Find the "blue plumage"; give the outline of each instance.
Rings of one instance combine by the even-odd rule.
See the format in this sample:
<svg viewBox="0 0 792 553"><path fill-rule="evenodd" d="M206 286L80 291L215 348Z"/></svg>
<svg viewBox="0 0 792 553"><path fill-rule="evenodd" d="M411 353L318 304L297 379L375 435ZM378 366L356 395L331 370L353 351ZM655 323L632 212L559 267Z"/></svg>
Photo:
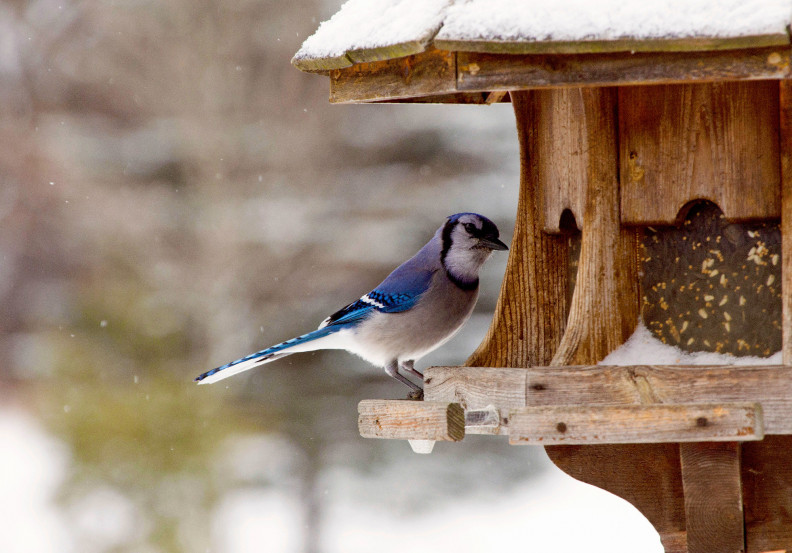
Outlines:
<svg viewBox="0 0 792 553"><path fill-rule="evenodd" d="M385 368L388 374L420 393L422 389L398 371L401 370L420 379L422 375L412 367L414 361L445 342L458 331L470 315L477 298L479 268L494 250L509 249L499 239L498 229L488 218L472 213L460 213L450 217L429 242L414 256L397 268L375 289L326 318L317 330L286 341L203 373L194 380L200 383L214 382L248 369L293 353L323 349L345 349Z"/></svg>

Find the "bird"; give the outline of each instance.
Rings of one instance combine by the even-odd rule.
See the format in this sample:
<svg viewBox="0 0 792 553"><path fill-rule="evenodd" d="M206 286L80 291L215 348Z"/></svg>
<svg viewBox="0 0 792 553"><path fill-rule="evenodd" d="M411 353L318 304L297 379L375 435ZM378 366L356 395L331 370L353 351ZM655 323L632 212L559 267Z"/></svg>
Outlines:
<svg viewBox="0 0 792 553"><path fill-rule="evenodd" d="M373 290L324 319L316 330L269 347L208 371L194 378L200 384L212 383L295 353L327 349L342 349L357 355L372 364L383 368L388 375L410 388L411 397L422 397L422 387L409 379L407 374L423 383L423 374L414 367L415 361L444 344L455 335L469 318L477 301L479 285L479 270L494 250L508 250L507 245L500 240L497 226L490 219L475 213L466 212L450 215L429 241L412 257L395 269Z"/></svg>

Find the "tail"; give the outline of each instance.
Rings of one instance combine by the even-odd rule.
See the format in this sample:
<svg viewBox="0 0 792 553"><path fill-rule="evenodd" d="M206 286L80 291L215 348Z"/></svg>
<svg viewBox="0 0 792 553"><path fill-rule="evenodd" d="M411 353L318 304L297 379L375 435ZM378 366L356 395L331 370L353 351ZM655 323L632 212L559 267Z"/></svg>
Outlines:
<svg viewBox="0 0 792 553"><path fill-rule="evenodd" d="M325 327L286 341L208 371L193 379L200 384L208 384L216 382L258 366L295 353L323 349L343 349L343 345L332 339L338 336L333 334L342 329L338 327ZM321 340L324 338L330 338L330 340Z"/></svg>

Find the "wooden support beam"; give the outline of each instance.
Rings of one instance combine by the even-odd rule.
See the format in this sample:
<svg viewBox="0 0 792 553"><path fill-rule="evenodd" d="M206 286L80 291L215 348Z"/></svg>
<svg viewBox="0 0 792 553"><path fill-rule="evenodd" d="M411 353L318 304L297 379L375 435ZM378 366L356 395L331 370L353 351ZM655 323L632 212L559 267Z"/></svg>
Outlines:
<svg viewBox="0 0 792 553"><path fill-rule="evenodd" d="M716 441L738 441L759 440L763 438L761 407L755 403L720 403L716 404L677 404L610 406L567 405L546 407L528 407L512 410L509 416L509 442L513 445L572 445L631 443L662 443Z"/></svg>
<svg viewBox="0 0 792 553"><path fill-rule="evenodd" d="M745 551L745 545L740 457L740 444L732 442L722 443L709 443L680 443L680 456L685 503L687 543L689 553L736 553Z"/></svg>
<svg viewBox="0 0 792 553"><path fill-rule="evenodd" d="M510 94L516 117L520 149L521 174L516 223L506 271L491 326L483 342L467 361L468 365L494 367L544 365L548 364L557 348L566 321L567 269L569 254L568 238L564 236L550 236L542 231L542 215L539 193L549 177L535 161L545 128L540 123L538 111L540 99L533 92L514 92Z"/></svg>
<svg viewBox="0 0 792 553"><path fill-rule="evenodd" d="M458 403L403 400L362 400L358 406L358 425L361 436L369 438L451 441L461 441L465 434L464 411Z"/></svg>
<svg viewBox="0 0 792 553"><path fill-rule="evenodd" d="M440 50L430 49L419 54L390 60L359 63L346 68L330 70L330 102L337 103L375 102L456 93L456 58L454 53Z"/></svg>
<svg viewBox="0 0 792 553"><path fill-rule="evenodd" d="M622 52L603 54L541 54L527 55L485 54L470 52L457 52L457 87L459 91L488 90L512 90L542 88L661 84L703 81L727 81L788 78L792 72L792 49L788 45L764 48L694 52Z"/></svg>
<svg viewBox="0 0 792 553"><path fill-rule="evenodd" d="M783 365L767 366L613 366L595 365L587 366L512 368L432 367L425 370L425 396L427 400L457 402L467 409L479 409L491 404L506 414L508 410L526 406L533 407L567 405L592 406L639 405L686 403L715 403L748 402L762 404L765 434L792 434L792 366ZM510 422L506 421L497 431L501 434L508 434Z"/></svg>
<svg viewBox="0 0 792 553"><path fill-rule="evenodd" d="M617 106L617 90L613 88L585 88L578 92L583 118L575 122L581 128L583 141L580 146L587 152L584 157L585 183L585 205L582 224L581 248L576 281L564 334L550 365L566 365L599 361L626 341L632 333L638 320L639 304L636 243L634 231L620 228L619 200Z"/></svg>
<svg viewBox="0 0 792 553"><path fill-rule="evenodd" d="M781 200L782 260L782 347L783 363L792 365L792 80L784 80L779 83L779 125Z"/></svg>

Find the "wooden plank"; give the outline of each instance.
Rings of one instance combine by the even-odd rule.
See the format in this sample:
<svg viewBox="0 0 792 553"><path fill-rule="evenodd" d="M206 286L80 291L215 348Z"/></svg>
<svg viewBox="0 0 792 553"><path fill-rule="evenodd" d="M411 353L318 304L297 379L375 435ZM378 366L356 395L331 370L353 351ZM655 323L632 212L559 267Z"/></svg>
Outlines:
<svg viewBox="0 0 792 553"><path fill-rule="evenodd" d="M743 524L743 509L740 461L740 443L716 443L680 443L680 455L685 502L687 543L689 553L732 553L745 551L745 542Z"/></svg>
<svg viewBox="0 0 792 553"><path fill-rule="evenodd" d="M355 63L360 63L382 61L419 54L425 51L428 40L419 40L401 42L373 48L366 48L347 50L347 56Z"/></svg>
<svg viewBox="0 0 792 553"><path fill-rule="evenodd" d="M542 230L546 232L557 233L562 231L560 223L563 212L568 209L573 215L578 229L583 229L586 199L588 152L582 90L577 88L540 90L534 93L537 100L537 127L542 129L537 138L537 148L532 161L538 166L538 172L542 175L540 196L543 210Z"/></svg>
<svg viewBox="0 0 792 553"><path fill-rule="evenodd" d="M361 436L371 438L452 441L461 441L464 437L464 411L460 405L455 403L402 400L362 400L358 406L358 425Z"/></svg>
<svg viewBox="0 0 792 553"><path fill-rule="evenodd" d="M542 217L539 192L549 176L534 162L544 128L537 124L540 98L530 92L515 92L510 94L515 112L520 143L520 187L515 228L505 275L490 329L482 343L465 364L475 366L527 366L548 364L557 347L566 322L567 270L569 255L569 242L566 236L551 236L541 231Z"/></svg>
<svg viewBox="0 0 792 553"><path fill-rule="evenodd" d="M555 55L551 54L524 55L490 54L457 52L458 89L462 91L485 90L513 90L539 88L576 86L602 86L680 83L702 81L727 81L787 78L792 72L792 49L788 46L781 47L699 52L666 52Z"/></svg>
<svg viewBox="0 0 792 553"><path fill-rule="evenodd" d="M430 367L424 371L424 397L426 401L445 402L457 402L466 410L484 408L491 404L506 410L526 405L526 388L529 371L525 369L505 369L485 367Z"/></svg>
<svg viewBox="0 0 792 553"><path fill-rule="evenodd" d="M757 403L735 403L633 405L627 406L604 406L566 405L547 407L528 407L512 410L509 416L509 442L514 445L597 444L632 443L661 443L715 441L737 441L760 440L763 436L761 409Z"/></svg>
<svg viewBox="0 0 792 553"><path fill-rule="evenodd" d="M437 48L453 51L462 51L499 54L568 54L630 52L685 52L786 46L791 41L788 34L775 34L732 37L700 37L644 39L633 38L610 40L547 41L533 40L510 41L506 40L469 40L435 39L434 43Z"/></svg>
<svg viewBox="0 0 792 553"><path fill-rule="evenodd" d="M762 404L765 434L792 434L792 366L783 365L753 366L598 366L585 366L514 368L484 369L473 367L430 367L425 372L425 398L464 403L471 402L471 408L483 407L490 403L501 409L524 406L589 405L594 406L687 403L755 402ZM499 397L509 397L509 402L499 406ZM501 428L501 433L508 433L508 427Z"/></svg>
<svg viewBox="0 0 792 553"><path fill-rule="evenodd" d="M639 294L636 267L637 257L634 231L620 228L619 214L618 149L616 111L618 90L610 88L588 88L580 91L583 117L575 123L583 129L585 157L585 209L582 220L581 247L575 287L572 298L565 332L550 365L564 365L599 361L626 341L632 333L638 320L639 308Z"/></svg>
<svg viewBox="0 0 792 553"><path fill-rule="evenodd" d="M619 91L619 110L621 182L621 221L625 224L680 224L686 205L695 200L706 199L715 202L729 220L767 219L780 217L778 121L778 84L775 80L754 82L706 83L665 86L622 87Z"/></svg>
<svg viewBox="0 0 792 553"><path fill-rule="evenodd" d="M496 102L507 103L511 101L507 92L501 91L492 93L482 92L448 93L396 99L386 99L370 103L410 103L433 104L458 104L489 105ZM498 99L493 95L502 95Z"/></svg>
<svg viewBox="0 0 792 553"><path fill-rule="evenodd" d="M792 449L792 434L782 436L767 436L764 441L745 443L742 448L742 476L744 500L747 553L757 553L790 548L792 544L792 467L789 456Z"/></svg>
<svg viewBox="0 0 792 553"><path fill-rule="evenodd" d="M298 69L305 72L314 73L325 73L331 70L343 68L351 66L353 62L346 53L336 56L331 56L320 58L301 57L296 54L291 60L291 64Z"/></svg>
<svg viewBox="0 0 792 553"><path fill-rule="evenodd" d="M470 368L466 367L433 367L424 372L424 397L425 401L448 402L457 402L465 409L466 425L466 432L473 434L490 434L495 435L508 433L506 417L510 408L523 407L525 403L526 373L521 370L512 371L483 367ZM495 413L497 413L497 421L492 420Z"/></svg>
<svg viewBox="0 0 792 553"><path fill-rule="evenodd" d="M782 264L782 347L783 363L792 365L792 81L784 80L779 83L779 123L781 202L782 254L781 258Z"/></svg>
<svg viewBox="0 0 792 553"><path fill-rule="evenodd" d="M390 60L359 63L347 68L337 69L330 72L330 103L376 102L456 93L455 54L433 48L419 54Z"/></svg>

